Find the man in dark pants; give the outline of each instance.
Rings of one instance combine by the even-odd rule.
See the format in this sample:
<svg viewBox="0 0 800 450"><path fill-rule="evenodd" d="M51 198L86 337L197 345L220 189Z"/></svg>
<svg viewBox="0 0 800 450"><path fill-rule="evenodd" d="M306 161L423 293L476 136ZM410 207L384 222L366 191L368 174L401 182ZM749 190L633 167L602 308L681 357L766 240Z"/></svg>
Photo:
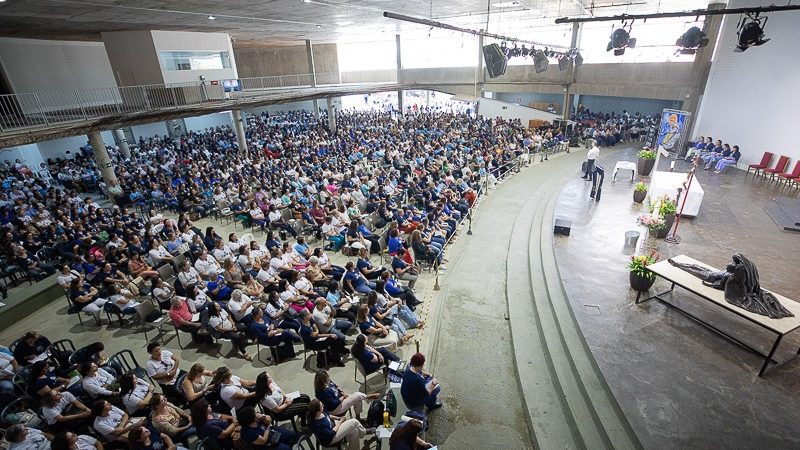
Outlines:
<svg viewBox="0 0 800 450"><path fill-rule="evenodd" d="M583 179L589 180L591 179L591 175L594 171L595 161L599 155L599 150L596 140L591 140L591 147L587 154L587 158L586 169L582 176Z"/></svg>

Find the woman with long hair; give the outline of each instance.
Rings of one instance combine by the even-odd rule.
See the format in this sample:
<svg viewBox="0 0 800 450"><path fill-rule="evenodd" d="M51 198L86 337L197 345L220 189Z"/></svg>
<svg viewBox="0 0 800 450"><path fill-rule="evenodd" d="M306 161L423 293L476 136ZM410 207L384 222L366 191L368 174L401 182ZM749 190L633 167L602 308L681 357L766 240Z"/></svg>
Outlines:
<svg viewBox="0 0 800 450"><path fill-rule="evenodd" d="M205 368L201 363L195 363L190 368L182 383L182 390L187 400L190 404L203 399L207 392L213 392L215 388L214 383L207 383L205 376L213 376L213 373Z"/></svg>
<svg viewBox="0 0 800 450"><path fill-rule="evenodd" d="M145 380L138 378L132 373L126 373L120 377L119 382L120 388L119 397L126 409L127 413L134 416L139 415L144 415L152 398L154 389L152 385Z"/></svg>
<svg viewBox="0 0 800 450"><path fill-rule="evenodd" d="M235 325L230 319L226 311L221 308L219 304L215 302L210 302L208 309L209 318L208 321L209 325L213 328L215 333L221 338L230 339L233 345L241 356L248 361L252 361L252 357L246 352L246 337L237 329Z"/></svg>
<svg viewBox="0 0 800 450"><path fill-rule="evenodd" d="M354 410L356 418L360 420L363 409L363 401L380 398L381 393L366 394L359 392L355 392L351 394L347 394L334 383L326 370L318 370L315 375L314 380L315 397L323 404L326 412L335 415L345 415L348 410L352 408Z"/></svg>
<svg viewBox="0 0 800 450"><path fill-rule="evenodd" d="M366 336L359 334L351 348L351 356L360 363L364 369L365 374L370 374L375 372L383 366L383 371L387 373L390 362L395 361L400 361L399 357L384 347L378 348L373 348L367 344Z"/></svg>
<svg viewBox="0 0 800 450"><path fill-rule="evenodd" d="M374 320L370 314L368 305L361 305L358 310L356 315L357 323L362 334L366 336L369 344L374 347L389 347L391 351L395 350L400 339L397 333L386 326Z"/></svg>
<svg viewBox="0 0 800 450"><path fill-rule="evenodd" d="M219 449L234 449L232 436L237 425L234 417L224 414L215 413L207 401L203 398L200 398L192 404L190 409L192 422L196 429L198 437L204 439L206 438L215 440Z"/></svg>
<svg viewBox="0 0 800 450"><path fill-rule="evenodd" d="M189 437L196 435L196 429L193 425L188 414L171 403L167 400L166 396L156 393L152 397L149 405L152 411L150 417L152 426L159 431L166 434L175 441L182 442L186 442Z"/></svg>
<svg viewBox="0 0 800 450"><path fill-rule="evenodd" d="M347 419L343 417L332 415L325 411L322 402L317 399L312 399L308 405L306 413L306 422L316 438L320 443L327 446L347 439L347 450L359 450L361 447L361 438L367 435L367 430L363 426L358 419Z"/></svg>
<svg viewBox="0 0 800 450"><path fill-rule="evenodd" d="M272 377L266 372L263 372L257 376L255 388L256 398L264 410L268 412L276 422L300 417L302 426L306 426L306 422L304 414L311 399L307 395L303 394L290 398L283 391L274 381Z"/></svg>
<svg viewBox="0 0 800 450"><path fill-rule="evenodd" d="M396 427L392 433L389 440L389 450L406 450L429 449L435 446L422 439L419 435L422 431L423 426L422 422L416 419L412 419L400 427Z"/></svg>

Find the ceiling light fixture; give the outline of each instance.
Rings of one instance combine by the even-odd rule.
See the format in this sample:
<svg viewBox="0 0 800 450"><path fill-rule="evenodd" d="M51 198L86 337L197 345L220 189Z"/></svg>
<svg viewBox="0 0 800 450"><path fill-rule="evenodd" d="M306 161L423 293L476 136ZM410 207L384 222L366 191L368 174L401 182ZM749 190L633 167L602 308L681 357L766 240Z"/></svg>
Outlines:
<svg viewBox="0 0 800 450"><path fill-rule="evenodd" d="M213 15L209 15L208 18L208 20L214 20L217 18Z"/></svg>
<svg viewBox="0 0 800 450"><path fill-rule="evenodd" d="M762 45L770 40L770 38L764 38L764 33L763 29L768 19L767 17L760 18L758 13L750 14L746 13L740 21L739 26L737 47L733 50L736 52L742 52L753 46L758 46Z"/></svg>
<svg viewBox="0 0 800 450"><path fill-rule="evenodd" d="M316 25L316 29L317 27L318 29L322 28L322 25L318 25L320 24Z"/></svg>
<svg viewBox="0 0 800 450"><path fill-rule="evenodd" d="M679 48L677 53L684 54L695 54L698 48L708 46L709 40L704 32L698 26L694 26L690 28L677 39L676 44Z"/></svg>
<svg viewBox="0 0 800 450"><path fill-rule="evenodd" d="M627 31L625 28L627 23L623 23L623 26L614 30L610 36L610 40L607 46L607 51L614 50L614 55L619 56L624 55L626 48L634 48L636 45L636 39L630 37L630 31L632 27L632 23L629 25Z"/></svg>
<svg viewBox="0 0 800 450"><path fill-rule="evenodd" d="M548 69L549 65L549 61L547 56L544 51L539 50L534 53L533 59L534 57L534 68L536 73L540 73L544 72Z"/></svg>

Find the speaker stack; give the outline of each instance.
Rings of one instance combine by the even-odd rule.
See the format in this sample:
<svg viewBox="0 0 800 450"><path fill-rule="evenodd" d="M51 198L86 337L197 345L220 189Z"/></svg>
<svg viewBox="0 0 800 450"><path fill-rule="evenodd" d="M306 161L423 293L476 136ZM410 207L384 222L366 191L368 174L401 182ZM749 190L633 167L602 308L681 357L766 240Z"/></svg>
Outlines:
<svg viewBox="0 0 800 450"><path fill-rule="evenodd" d="M507 66L507 58L498 44L494 43L483 47L483 52L486 69L490 78L495 78L504 74Z"/></svg>

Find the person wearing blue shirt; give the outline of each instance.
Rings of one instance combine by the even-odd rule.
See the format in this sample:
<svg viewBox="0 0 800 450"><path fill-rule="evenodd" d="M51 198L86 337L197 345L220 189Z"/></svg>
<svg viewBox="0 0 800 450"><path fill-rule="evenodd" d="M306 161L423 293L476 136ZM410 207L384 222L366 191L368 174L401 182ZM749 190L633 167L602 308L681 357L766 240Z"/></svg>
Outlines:
<svg viewBox="0 0 800 450"><path fill-rule="evenodd" d="M265 450L269 449L286 450L291 450L298 441L300 437L294 431L272 424L272 420L269 416L256 412L253 406L245 406L237 411L237 420L241 427L240 436L246 442L255 450Z"/></svg>
<svg viewBox="0 0 800 450"><path fill-rule="evenodd" d="M425 407L430 411L441 407L442 403L437 399L441 391L441 387L436 379L430 374L422 370L426 359L422 353L416 353L411 358L408 366L405 370L402 379L401 392L401 396L404 402L409 409L418 409Z"/></svg>
<svg viewBox="0 0 800 450"><path fill-rule="evenodd" d="M248 334L256 339L260 344L272 347L276 347L285 342L285 348L286 352L284 356L287 358L295 358L295 352L293 344L297 342L301 342L301 338L292 330L285 330L276 328L269 319L265 317L262 308L254 308L251 314L252 319L248 327Z"/></svg>
<svg viewBox="0 0 800 450"><path fill-rule="evenodd" d="M345 267L344 282L346 287L349 292L367 294L375 289L375 283L366 280L356 269L355 265L352 261L348 261Z"/></svg>
<svg viewBox="0 0 800 450"><path fill-rule="evenodd" d="M347 440L347 450L357 450L361 449L361 438L365 437L368 431L363 426L358 419L347 419L343 417L330 415L323 410L323 404L317 399L313 399L309 404L306 415L306 420L310 429L319 443L323 445L328 446ZM369 434L373 433L375 429L370 429Z"/></svg>
<svg viewBox="0 0 800 450"><path fill-rule="evenodd" d="M397 254L398 249L402 248L404 244L402 238L400 237L400 233L398 229L393 229L389 231L387 246L388 253L393 256Z"/></svg>
<svg viewBox="0 0 800 450"><path fill-rule="evenodd" d="M725 143L719 152L715 148L715 152L707 155L701 159L706 163L704 169L704 170L708 170L720 160L729 157L732 152L730 148L729 144Z"/></svg>
<svg viewBox="0 0 800 450"><path fill-rule="evenodd" d="M323 370L318 370L315 375L314 382L315 396L318 401L322 403L325 412L336 415L345 415L349 409L353 408L356 419L360 419L363 408L363 401L380 398L381 393L374 393L368 395L358 391L348 394L342 391L331 379L327 371Z"/></svg>
<svg viewBox="0 0 800 450"><path fill-rule="evenodd" d="M733 150L731 154L718 160L715 167L715 173L719 174L725 171L727 166L736 164L740 158L741 154L738 146L734 144Z"/></svg>
<svg viewBox="0 0 800 450"><path fill-rule="evenodd" d="M392 259L391 265L394 276L401 280L408 281L408 286L412 291L418 278L418 274L415 268L405 262L403 258L406 252L404 248L400 247Z"/></svg>
<svg viewBox="0 0 800 450"><path fill-rule="evenodd" d="M382 267L374 267L369 260L369 251L365 248L361 248L359 251L359 257L356 264L356 267L361 274L368 280L373 280L380 277L382 273L386 271L386 268Z"/></svg>

